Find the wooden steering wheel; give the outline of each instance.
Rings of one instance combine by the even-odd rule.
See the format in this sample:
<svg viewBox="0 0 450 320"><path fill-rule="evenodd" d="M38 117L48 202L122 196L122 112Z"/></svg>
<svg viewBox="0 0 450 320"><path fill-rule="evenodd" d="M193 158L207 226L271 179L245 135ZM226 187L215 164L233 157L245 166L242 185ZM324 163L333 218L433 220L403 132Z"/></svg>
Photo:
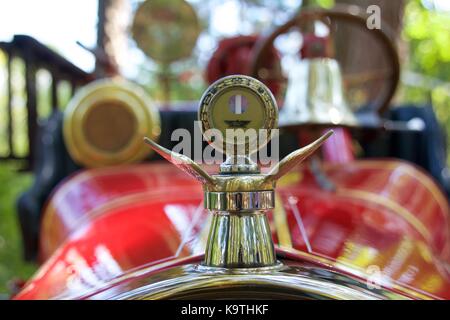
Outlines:
<svg viewBox="0 0 450 320"><path fill-rule="evenodd" d="M278 27L269 36L264 38L256 44L250 71L252 76L263 81L279 81L281 88L287 81L286 77L281 74L274 74L265 69L263 63L266 59L270 48L273 48L278 38L291 32L302 32L307 23L319 21L329 28L329 38L350 36L344 31L351 26L356 31L362 32L363 39L367 39L367 35L373 39L373 43L378 45L378 52L384 56L386 67L375 66L374 70L361 72L360 70L352 73L347 70L343 70L344 91L366 86L372 82L371 89L372 93L365 96L365 102L360 101L353 105L348 101L355 112L364 105L364 109L380 116L389 108L389 104L394 95L399 82L400 72L400 66L399 59L391 31L385 23L381 22L381 29L368 29L367 23L369 16L360 8L356 6L345 6L340 5L330 10L316 8L302 10L293 18L286 23ZM365 62L364 52L360 52L360 61ZM376 49L368 47L363 50L369 51ZM353 66L358 66L358 62L352 61ZM335 57L339 62L339 51ZM374 57L380 59L379 54ZM279 90L282 95L283 90Z"/></svg>

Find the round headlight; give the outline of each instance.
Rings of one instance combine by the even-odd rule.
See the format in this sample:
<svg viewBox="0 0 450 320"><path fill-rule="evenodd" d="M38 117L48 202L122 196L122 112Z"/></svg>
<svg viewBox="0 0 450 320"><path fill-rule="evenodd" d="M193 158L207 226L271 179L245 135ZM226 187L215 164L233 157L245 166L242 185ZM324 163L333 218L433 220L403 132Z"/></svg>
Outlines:
<svg viewBox="0 0 450 320"><path fill-rule="evenodd" d="M75 162L86 167L98 167L138 162L148 156L150 151L141 140L147 135L153 139L158 139L161 131L159 113L156 107L142 89L136 85L123 80L113 79L102 79L94 82L79 90L70 102L64 114L63 134L68 151Z"/></svg>

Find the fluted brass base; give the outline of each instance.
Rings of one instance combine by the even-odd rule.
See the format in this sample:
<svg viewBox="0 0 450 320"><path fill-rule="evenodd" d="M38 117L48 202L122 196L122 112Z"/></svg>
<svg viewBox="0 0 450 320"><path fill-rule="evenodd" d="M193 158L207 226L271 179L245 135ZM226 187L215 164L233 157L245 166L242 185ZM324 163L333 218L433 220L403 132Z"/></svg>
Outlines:
<svg viewBox="0 0 450 320"><path fill-rule="evenodd" d="M276 259L273 242L269 225L266 215L264 211L252 211L248 212L213 212L212 222L208 241L205 254L204 265L212 267L241 268L250 268L271 266L276 264Z"/></svg>

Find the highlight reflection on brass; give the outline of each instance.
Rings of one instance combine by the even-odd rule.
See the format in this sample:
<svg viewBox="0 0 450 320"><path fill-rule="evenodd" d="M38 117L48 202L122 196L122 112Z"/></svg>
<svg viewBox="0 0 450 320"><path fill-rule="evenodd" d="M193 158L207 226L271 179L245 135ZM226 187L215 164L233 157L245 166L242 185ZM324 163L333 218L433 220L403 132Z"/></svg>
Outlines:
<svg viewBox="0 0 450 320"><path fill-rule="evenodd" d="M274 201L274 191L270 190L270 191L237 192L205 192L205 207L215 211L234 211L259 210L265 210L273 208L275 204Z"/></svg>
<svg viewBox="0 0 450 320"><path fill-rule="evenodd" d="M381 289L368 289L365 282L348 276L342 275L317 267L298 265L287 265L280 263L272 267L252 268L213 268L194 265L187 265L183 267L175 267L142 280L138 283L132 283L128 285L126 292L101 298L126 299L149 299L153 300L164 299L280 299L318 299L361 300L404 299L404 297Z"/></svg>
<svg viewBox="0 0 450 320"><path fill-rule="evenodd" d="M276 264L276 258L269 225L267 218L264 211L255 211L237 214L232 214L222 211L215 211L213 217L209 237L205 254L204 264L208 266L232 268L262 266L272 266Z"/></svg>

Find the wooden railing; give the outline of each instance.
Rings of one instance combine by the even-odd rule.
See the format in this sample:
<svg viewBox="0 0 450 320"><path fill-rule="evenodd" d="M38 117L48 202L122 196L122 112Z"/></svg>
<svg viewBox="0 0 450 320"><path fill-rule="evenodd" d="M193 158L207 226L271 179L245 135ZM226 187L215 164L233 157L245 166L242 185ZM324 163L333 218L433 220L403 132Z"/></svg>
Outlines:
<svg viewBox="0 0 450 320"><path fill-rule="evenodd" d="M6 54L6 88L0 94L1 95L6 95L6 116L2 116L6 123L5 130L0 134L7 136L2 139L7 145L6 154L0 155L0 161L15 159L25 160L25 168L28 169L32 168L35 158L35 138L37 134L38 124L37 98L39 89L36 82L36 75L37 71L44 69L51 75L51 92L49 96L52 111L57 110L61 106L58 100L58 87L61 82L66 82L70 84L71 90L70 96L75 92L76 88L92 80L95 76L82 70L32 37L24 35L16 35L11 42L0 42L0 49ZM13 140L14 130L19 130L13 126L14 121L13 102L14 98L12 74L12 60L19 59L23 61L24 69L25 97L24 102L26 106L26 122L19 129L27 131L27 153L25 154L16 152Z"/></svg>

